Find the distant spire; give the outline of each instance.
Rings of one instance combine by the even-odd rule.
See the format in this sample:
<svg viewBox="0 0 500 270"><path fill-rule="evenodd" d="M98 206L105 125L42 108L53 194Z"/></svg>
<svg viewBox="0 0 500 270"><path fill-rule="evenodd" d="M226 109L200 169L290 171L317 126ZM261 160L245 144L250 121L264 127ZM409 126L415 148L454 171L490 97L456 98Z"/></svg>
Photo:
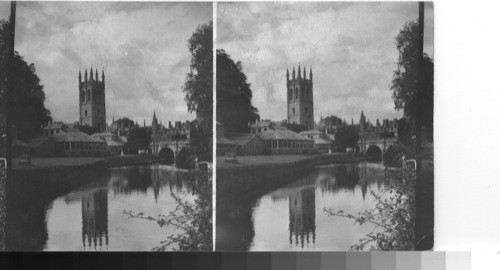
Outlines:
<svg viewBox="0 0 500 270"><path fill-rule="evenodd" d="M312 65L310 68L310 79L312 82L313 76L312 69Z"/></svg>
<svg viewBox="0 0 500 270"><path fill-rule="evenodd" d="M306 69L304 66L303 71L303 78L306 79Z"/></svg>
<svg viewBox="0 0 500 270"><path fill-rule="evenodd" d="M298 71L298 78L301 78L301 71L300 64L299 62Z"/></svg>
<svg viewBox="0 0 500 270"><path fill-rule="evenodd" d="M90 75L90 79L92 82L93 78L93 71L92 66L91 64Z"/></svg>
<svg viewBox="0 0 500 270"><path fill-rule="evenodd" d="M288 82L289 78L289 74L288 65L287 67L286 76Z"/></svg>
<svg viewBox="0 0 500 270"><path fill-rule="evenodd" d="M105 78L104 69L103 67L102 72L101 79L104 84Z"/></svg>
<svg viewBox="0 0 500 270"><path fill-rule="evenodd" d="M81 82L81 78L82 78L81 74L81 70L79 70L79 76L78 74L79 82L80 84Z"/></svg>

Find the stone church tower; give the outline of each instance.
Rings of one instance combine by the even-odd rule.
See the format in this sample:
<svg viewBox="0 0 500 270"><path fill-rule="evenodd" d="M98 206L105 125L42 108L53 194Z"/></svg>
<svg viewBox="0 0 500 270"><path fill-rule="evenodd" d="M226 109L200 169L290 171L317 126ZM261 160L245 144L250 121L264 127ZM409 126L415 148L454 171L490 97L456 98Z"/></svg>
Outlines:
<svg viewBox="0 0 500 270"><path fill-rule="evenodd" d="M295 68L293 68L291 80L288 68L286 75L287 83L286 81L287 93L287 105L288 123L292 123L304 125L309 130L314 130L314 122L313 89L313 80L312 67L310 70L309 79L306 78L306 68L303 69L303 74L301 74L301 68L299 64L297 76L295 73Z"/></svg>
<svg viewBox="0 0 500 270"><path fill-rule="evenodd" d="M85 125L95 127L101 132L106 131L106 116L105 93L105 78L104 71L102 71L101 81L99 81L97 68L95 72L95 79L92 67L91 66L89 78L87 74L87 70L85 70L83 82L82 79L81 72L79 72L79 89L80 125Z"/></svg>

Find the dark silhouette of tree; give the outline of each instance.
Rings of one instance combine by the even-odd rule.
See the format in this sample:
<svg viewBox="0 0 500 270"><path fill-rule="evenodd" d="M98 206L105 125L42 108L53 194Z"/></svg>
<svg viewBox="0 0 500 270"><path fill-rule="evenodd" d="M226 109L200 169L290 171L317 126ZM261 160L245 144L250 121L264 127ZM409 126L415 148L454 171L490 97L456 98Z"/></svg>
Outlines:
<svg viewBox="0 0 500 270"><path fill-rule="evenodd" d="M190 70L187 74L183 90L185 94L185 99L189 112L195 112L197 117L197 124L194 128L198 129L196 134L200 137L195 141L198 143L197 147L210 152L212 148L213 96L213 36L212 21L207 24L199 25L188 41L188 47L191 54L191 59Z"/></svg>
<svg viewBox="0 0 500 270"><path fill-rule="evenodd" d="M124 117L117 120L116 121L118 127L123 128L131 128L136 127L136 125L134 121L126 117Z"/></svg>
<svg viewBox="0 0 500 270"><path fill-rule="evenodd" d="M433 83L433 77L434 69L433 60L424 54L423 61L422 88L421 99L422 108L417 111L417 98L419 71L418 68L418 56L419 26L417 22L407 22L396 38L396 46L399 53L397 68L394 72L393 78L390 87L393 92L392 96L394 101L396 110L403 110L404 115L410 126L412 135L416 134L415 130L415 120L417 112L421 113L422 125L427 129L428 139L432 142L433 126L433 92L434 88Z"/></svg>
<svg viewBox="0 0 500 270"><path fill-rule="evenodd" d="M35 65L33 63L28 65L19 53L15 52L11 70L13 83L11 114L13 126L17 126L18 136L21 139L30 138L42 134L42 127L46 125L52 120L50 111L46 109L44 104L45 100L45 94L43 90L43 85L40 84L40 80L36 73ZM3 62L7 56L7 47L6 38L8 25L8 21L2 20L0 23L0 47L0 54Z"/></svg>
<svg viewBox="0 0 500 270"><path fill-rule="evenodd" d="M403 117L404 118L399 119L398 122L398 138L399 142L408 147L414 147L415 142L412 138L410 123Z"/></svg>
<svg viewBox="0 0 500 270"><path fill-rule="evenodd" d="M356 147L359 139L359 135L355 128L352 126L341 126L336 130L335 140L337 148L337 151L341 152L345 152L347 148L351 148Z"/></svg>
<svg viewBox="0 0 500 270"><path fill-rule="evenodd" d="M150 135L148 133L146 128L132 128L128 134L126 146L128 150L132 153L137 154L139 149L145 149L149 148L150 143L151 139Z"/></svg>
<svg viewBox="0 0 500 270"><path fill-rule="evenodd" d="M227 131L234 132L249 132L249 124L255 123L259 119L258 110L252 104L252 91L245 75L242 70L242 63L238 61L236 64L224 50L217 50L217 79L216 92L217 120L222 123Z"/></svg>

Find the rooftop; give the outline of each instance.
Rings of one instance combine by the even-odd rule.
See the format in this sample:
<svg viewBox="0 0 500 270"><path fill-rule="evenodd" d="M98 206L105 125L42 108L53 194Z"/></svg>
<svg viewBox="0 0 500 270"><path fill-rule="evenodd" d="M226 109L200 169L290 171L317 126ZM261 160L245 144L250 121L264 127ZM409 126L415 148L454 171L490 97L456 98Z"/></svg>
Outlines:
<svg viewBox="0 0 500 270"><path fill-rule="evenodd" d="M240 145L248 143L248 142L257 137L255 134L241 133L229 133L231 134L226 134L226 135L229 140L234 142Z"/></svg>
<svg viewBox="0 0 500 270"><path fill-rule="evenodd" d="M53 139L57 142L102 142L101 140L95 139L88 135L78 130L72 129L67 129L69 130L53 135Z"/></svg>
<svg viewBox="0 0 500 270"><path fill-rule="evenodd" d="M224 137L217 136L216 139L216 143L219 144L232 144L232 145L236 144L236 143Z"/></svg>
<svg viewBox="0 0 500 270"><path fill-rule="evenodd" d="M290 130L286 129L277 129L273 130L267 130L262 132L256 135L262 140L293 140L308 141L312 141L311 139L307 138L304 137Z"/></svg>

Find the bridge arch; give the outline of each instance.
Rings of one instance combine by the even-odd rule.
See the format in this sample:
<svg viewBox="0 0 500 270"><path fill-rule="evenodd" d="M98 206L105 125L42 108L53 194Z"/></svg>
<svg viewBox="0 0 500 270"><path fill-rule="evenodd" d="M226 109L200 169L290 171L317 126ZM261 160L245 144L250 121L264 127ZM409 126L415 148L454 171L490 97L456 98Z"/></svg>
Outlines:
<svg viewBox="0 0 500 270"><path fill-rule="evenodd" d="M188 152L186 147L181 147L178 152L176 156L176 164L182 165L186 163L188 158Z"/></svg>
<svg viewBox="0 0 500 270"><path fill-rule="evenodd" d="M167 164L174 164L175 162L175 152L171 149L168 147L164 147L159 151L158 156L162 161L163 162Z"/></svg>
<svg viewBox="0 0 500 270"><path fill-rule="evenodd" d="M367 149L365 153L365 155L368 161L377 162L378 162L382 161L382 157L383 153L380 147L376 145L370 145Z"/></svg>

